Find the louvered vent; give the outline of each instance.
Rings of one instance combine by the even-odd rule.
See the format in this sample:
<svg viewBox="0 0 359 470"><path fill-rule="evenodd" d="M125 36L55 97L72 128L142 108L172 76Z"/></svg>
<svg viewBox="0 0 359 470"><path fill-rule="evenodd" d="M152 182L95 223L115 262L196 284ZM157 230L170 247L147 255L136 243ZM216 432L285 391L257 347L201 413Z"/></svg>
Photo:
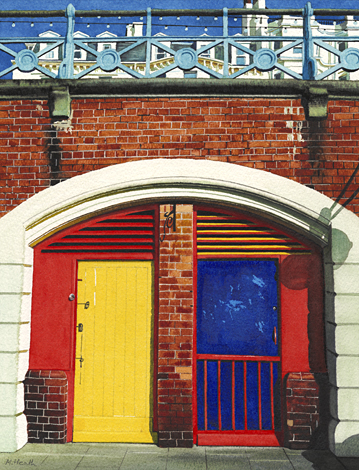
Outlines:
<svg viewBox="0 0 359 470"><path fill-rule="evenodd" d="M102 216L100 220L98 219L86 224L81 224L69 230L62 236L57 237L55 241L51 242L41 250L44 253L153 253L154 249L154 211L143 211L126 215L111 214L107 217Z"/></svg>
<svg viewBox="0 0 359 470"><path fill-rule="evenodd" d="M237 217L213 212L197 211L197 248L198 258L219 257L225 257L249 255L254 255L258 256L269 255L310 254L308 248L289 236L269 227L265 227L262 223L251 221L241 217Z"/></svg>

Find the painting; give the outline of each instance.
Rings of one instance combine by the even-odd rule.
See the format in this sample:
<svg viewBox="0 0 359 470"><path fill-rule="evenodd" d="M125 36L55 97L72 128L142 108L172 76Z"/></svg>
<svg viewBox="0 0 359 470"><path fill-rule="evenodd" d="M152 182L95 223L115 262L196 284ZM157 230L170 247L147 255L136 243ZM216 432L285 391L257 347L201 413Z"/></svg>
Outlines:
<svg viewBox="0 0 359 470"><path fill-rule="evenodd" d="M357 313L359 249L357 136L359 132L359 98L356 89L359 67L356 1L346 0L339 6L329 1L230 0L223 2L175 0L165 2L82 0L52 2L16 0L0 13L0 157L2 161L0 211L0 325L3 340L0 349L0 388L3 399L0 415L0 468L31 465L50 470L60 468L222 468L267 469L272 468L355 469L359 458L359 362Z"/></svg>

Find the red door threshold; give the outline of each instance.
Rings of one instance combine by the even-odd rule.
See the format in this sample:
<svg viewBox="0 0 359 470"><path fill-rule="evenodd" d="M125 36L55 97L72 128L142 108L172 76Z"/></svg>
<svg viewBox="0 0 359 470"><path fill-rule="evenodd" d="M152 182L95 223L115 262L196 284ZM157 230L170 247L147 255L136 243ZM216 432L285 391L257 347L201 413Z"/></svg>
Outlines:
<svg viewBox="0 0 359 470"><path fill-rule="evenodd" d="M281 446L281 433L275 433L272 431L235 432L231 431L227 432L224 431L220 432L215 431L211 432L206 431L202 432L198 432L197 439L197 445L216 446L257 446L274 447Z"/></svg>

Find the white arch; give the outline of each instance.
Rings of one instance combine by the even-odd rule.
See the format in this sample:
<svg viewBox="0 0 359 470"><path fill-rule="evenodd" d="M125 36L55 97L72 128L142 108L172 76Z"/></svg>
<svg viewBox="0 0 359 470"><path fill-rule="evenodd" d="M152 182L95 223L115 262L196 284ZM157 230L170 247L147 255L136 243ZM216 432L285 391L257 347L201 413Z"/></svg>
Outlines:
<svg viewBox="0 0 359 470"><path fill-rule="evenodd" d="M55 231L99 212L123 206L156 201L197 201L219 203L248 210L274 220L308 236L323 246L325 255L327 356L331 383L333 385L331 410L332 416L330 440L332 450L339 455L359 455L358 441L355 436L359 436L359 381L359 318L356 314L359 295L359 218L344 208L331 220L332 215L341 206L333 207L333 201L317 192L290 180L262 171L226 163L200 160L180 159L173 160L156 159L120 164L79 176L40 192L0 219L0 337L5 338L0 347L0 393L2 397L0 412L0 451L7 452L15 451L26 443L26 420L23 414L24 403L22 382L28 367L31 306L32 262L32 246ZM332 251L336 262L333 270Z"/></svg>

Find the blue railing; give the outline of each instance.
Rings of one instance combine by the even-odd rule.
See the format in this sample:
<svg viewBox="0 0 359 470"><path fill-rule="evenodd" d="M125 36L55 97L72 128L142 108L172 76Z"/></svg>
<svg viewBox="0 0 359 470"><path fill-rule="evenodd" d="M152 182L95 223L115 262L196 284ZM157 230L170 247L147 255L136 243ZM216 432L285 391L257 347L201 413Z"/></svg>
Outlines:
<svg viewBox="0 0 359 470"><path fill-rule="evenodd" d="M221 79L254 78L292 78L300 80L321 80L327 78L357 79L354 72L359 71L359 48L353 47L359 40L359 35L355 35L355 27L336 27L343 22L344 15L359 15L359 10L313 10L309 1L303 10L266 10L244 9L200 10L173 10L161 11L148 9L144 12L122 12L128 19L142 13L141 22L135 23L145 32L140 35L125 35L102 35L94 36L75 34L75 17L120 17L117 11L93 12L78 11L70 4L65 11L49 11L45 15L57 17L66 14L66 32L64 36L50 34L33 37L0 37L0 50L2 54L0 69L4 62L4 56L10 56L10 65L0 70L0 78L6 78L13 72L13 78L46 78L75 79L104 76L142 78L200 77ZM187 25L183 25L184 31L174 33L176 21L180 19L176 14L189 18ZM211 27L198 31L200 18L207 18ZM158 24L166 25L163 30L169 30L170 34L158 33ZM333 19L315 22L317 14ZM27 12L30 17L42 12ZM329 25L333 32L324 29L324 25ZM14 12L7 12L6 16L11 18ZM286 34L293 27L294 35ZM132 34L137 32L133 25ZM340 17L337 23L333 20ZM352 16L352 24L356 23ZM283 19L288 21L287 27Z"/></svg>

